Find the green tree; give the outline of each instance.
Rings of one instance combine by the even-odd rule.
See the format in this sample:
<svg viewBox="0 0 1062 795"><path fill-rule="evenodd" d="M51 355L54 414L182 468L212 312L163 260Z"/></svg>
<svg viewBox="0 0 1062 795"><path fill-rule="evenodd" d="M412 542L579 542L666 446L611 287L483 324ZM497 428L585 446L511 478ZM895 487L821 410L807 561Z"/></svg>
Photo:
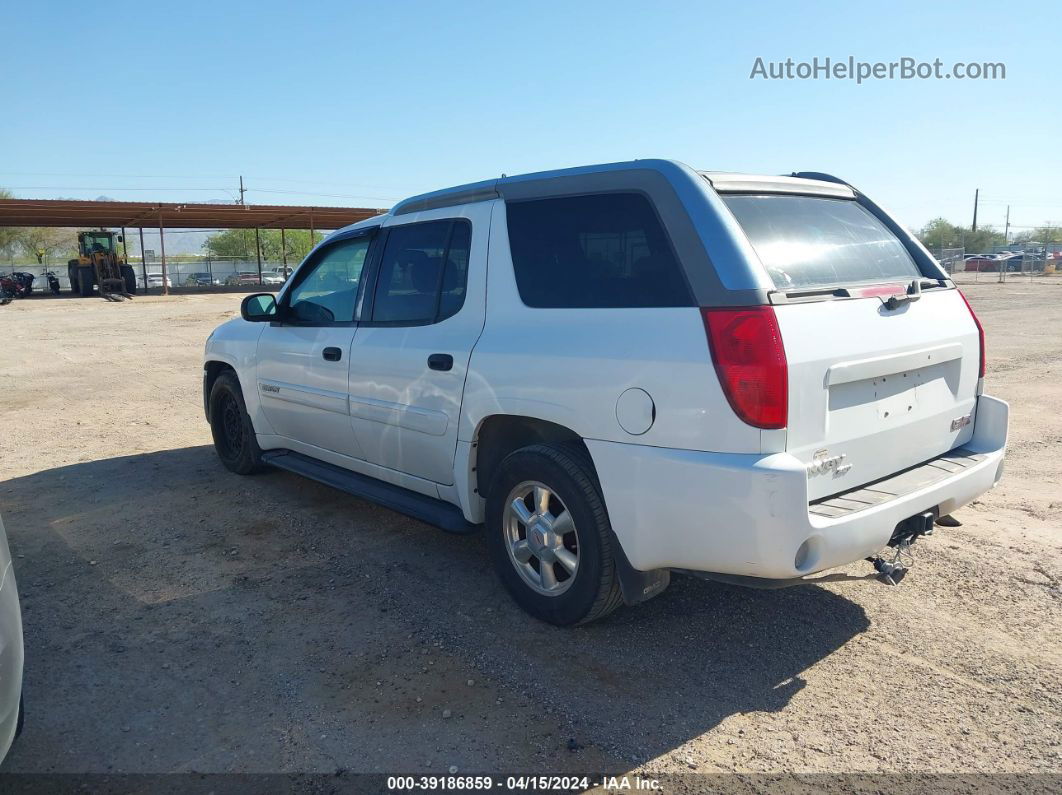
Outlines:
<svg viewBox="0 0 1062 795"><path fill-rule="evenodd" d="M203 243L203 248L210 256L251 260L257 259L255 229L230 229L212 235ZM313 245L323 239L323 234L314 232L312 243L309 230L286 230L283 236L289 264L295 265L308 254ZM281 261L283 257L281 230L259 230L262 260Z"/></svg>
<svg viewBox="0 0 1062 795"><path fill-rule="evenodd" d="M18 229L13 227L0 227L0 255L8 256L14 253L17 246ZM13 194L0 187L0 200L14 198Z"/></svg>
<svg viewBox="0 0 1062 795"><path fill-rule="evenodd" d="M53 265L59 262L64 262L76 256L76 230L56 227L24 227L16 229L16 243L29 261L46 262Z"/></svg>
<svg viewBox="0 0 1062 795"><path fill-rule="evenodd" d="M943 218L938 217L927 223L918 236L921 241L927 248L937 249L959 246L961 230Z"/></svg>
<svg viewBox="0 0 1062 795"><path fill-rule="evenodd" d="M922 243L931 250L936 251L945 248L963 248L969 253L980 253L988 251L994 246L1004 245L1004 235L991 226L982 226L977 231L952 224L943 218L936 218L926 224L918 235Z"/></svg>
<svg viewBox="0 0 1062 795"><path fill-rule="evenodd" d="M1047 224L1031 230L1030 236L1025 239L1046 244L1055 244L1062 243L1062 226L1051 224Z"/></svg>

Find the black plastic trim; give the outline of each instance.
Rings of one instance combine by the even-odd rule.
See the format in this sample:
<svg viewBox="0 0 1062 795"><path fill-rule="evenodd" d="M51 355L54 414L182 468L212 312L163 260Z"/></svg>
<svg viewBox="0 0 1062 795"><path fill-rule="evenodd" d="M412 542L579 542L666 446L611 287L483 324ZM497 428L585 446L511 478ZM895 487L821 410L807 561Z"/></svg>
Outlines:
<svg viewBox="0 0 1062 795"><path fill-rule="evenodd" d="M482 526L468 522L457 506L359 473L288 450L274 450L263 453L262 458L263 462L305 477L420 520L451 533L466 534L479 530Z"/></svg>

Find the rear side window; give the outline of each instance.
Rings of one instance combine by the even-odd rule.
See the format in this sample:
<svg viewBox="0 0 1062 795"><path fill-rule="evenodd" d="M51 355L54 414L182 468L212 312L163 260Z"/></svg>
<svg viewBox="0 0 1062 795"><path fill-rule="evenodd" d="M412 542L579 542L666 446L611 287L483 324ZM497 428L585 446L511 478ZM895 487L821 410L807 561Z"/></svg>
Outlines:
<svg viewBox="0 0 1062 795"><path fill-rule="evenodd" d="M922 275L899 239L863 207L851 200L798 196L756 195L724 195L723 200L738 221L778 289L808 288L887 281L910 281Z"/></svg>
<svg viewBox="0 0 1062 795"><path fill-rule="evenodd" d="M394 324L421 324L438 322L456 314L463 304L466 289L471 230L467 220L445 220L397 226L389 229L381 258L372 316L373 321Z"/></svg>
<svg viewBox="0 0 1062 795"><path fill-rule="evenodd" d="M693 305L690 292L662 225L647 197L636 193L613 193L507 203L508 232L517 285L523 302L532 308L668 307Z"/></svg>

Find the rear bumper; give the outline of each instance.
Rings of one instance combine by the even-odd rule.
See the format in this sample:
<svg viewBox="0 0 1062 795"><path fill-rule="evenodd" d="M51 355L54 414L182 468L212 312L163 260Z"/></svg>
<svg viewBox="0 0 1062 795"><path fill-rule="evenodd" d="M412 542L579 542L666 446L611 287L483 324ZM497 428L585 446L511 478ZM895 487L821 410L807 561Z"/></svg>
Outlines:
<svg viewBox="0 0 1062 795"><path fill-rule="evenodd" d="M912 488L857 510L813 512L809 503L805 465L789 454L755 455L718 454L586 440L601 481L612 525L633 567L642 570L673 568L774 579L799 577L873 555L888 543L897 524L910 516L937 508L942 515L952 512L991 488L1002 474L1008 423L1008 404L987 395L978 399L973 438L963 447L969 461L939 479L907 479Z"/></svg>

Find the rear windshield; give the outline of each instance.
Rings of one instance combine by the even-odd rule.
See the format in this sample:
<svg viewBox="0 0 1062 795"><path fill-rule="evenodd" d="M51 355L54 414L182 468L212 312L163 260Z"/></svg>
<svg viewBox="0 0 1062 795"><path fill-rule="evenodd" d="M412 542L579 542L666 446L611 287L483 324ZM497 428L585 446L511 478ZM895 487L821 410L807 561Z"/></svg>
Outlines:
<svg viewBox="0 0 1062 795"><path fill-rule="evenodd" d="M729 195L721 197L741 225L777 289L794 289L888 281L910 281L922 275L901 242L882 223L856 202L849 200L801 196L757 195Z"/></svg>

